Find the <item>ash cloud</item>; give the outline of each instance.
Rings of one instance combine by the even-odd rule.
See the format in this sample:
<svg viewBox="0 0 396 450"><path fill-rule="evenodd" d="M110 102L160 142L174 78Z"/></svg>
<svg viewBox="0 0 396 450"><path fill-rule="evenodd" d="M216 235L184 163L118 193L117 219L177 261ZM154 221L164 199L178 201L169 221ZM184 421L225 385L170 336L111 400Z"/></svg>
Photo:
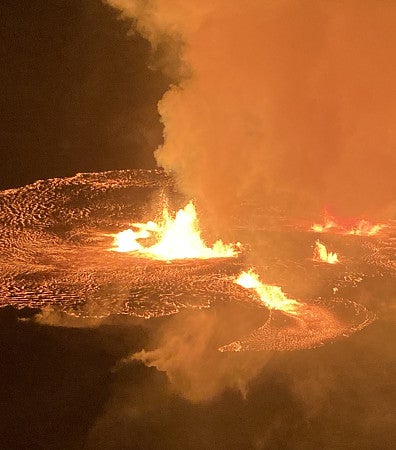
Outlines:
<svg viewBox="0 0 396 450"><path fill-rule="evenodd" d="M247 201L265 207L277 205L292 213L320 212L324 206L339 215L390 216L395 213L394 193L396 186L394 174L396 148L395 109L396 100L394 55L396 48L395 3L373 0L365 2L354 0L335 2L320 0L266 2L249 0L243 4L221 0L202 1L196 4L179 0L106 0L110 4L135 21L137 31L150 41L154 50L163 49L169 60L161 59L160 65L173 73L176 82L158 104L164 127L164 143L155 153L158 164L175 175L180 189L187 195L194 198L218 226L229 224L239 212L240 204Z"/></svg>

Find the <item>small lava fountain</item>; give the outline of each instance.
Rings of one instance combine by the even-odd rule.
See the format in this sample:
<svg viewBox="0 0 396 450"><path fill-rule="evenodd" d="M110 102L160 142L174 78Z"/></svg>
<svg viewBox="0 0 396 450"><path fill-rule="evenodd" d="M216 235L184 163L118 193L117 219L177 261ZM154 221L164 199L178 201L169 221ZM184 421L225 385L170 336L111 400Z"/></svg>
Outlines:
<svg viewBox="0 0 396 450"><path fill-rule="evenodd" d="M324 262L330 264L335 264L339 262L338 256L337 253L328 251L325 245L318 240L317 240L315 244L314 255L313 259L316 261Z"/></svg>
<svg viewBox="0 0 396 450"><path fill-rule="evenodd" d="M251 268L246 272L242 272L234 282L239 285L247 289L253 289L258 295L261 301L270 309L283 311L292 314L297 314L298 307L300 304L295 300L287 298L280 287L264 284L259 280L259 276Z"/></svg>
<svg viewBox="0 0 396 450"><path fill-rule="evenodd" d="M324 218L324 222L321 224L316 223L312 225L311 230L318 233L330 233L350 235L365 236L370 236L377 235L381 230L385 228L385 224L374 224L368 221L363 219L343 220L337 220L332 216L325 214Z"/></svg>

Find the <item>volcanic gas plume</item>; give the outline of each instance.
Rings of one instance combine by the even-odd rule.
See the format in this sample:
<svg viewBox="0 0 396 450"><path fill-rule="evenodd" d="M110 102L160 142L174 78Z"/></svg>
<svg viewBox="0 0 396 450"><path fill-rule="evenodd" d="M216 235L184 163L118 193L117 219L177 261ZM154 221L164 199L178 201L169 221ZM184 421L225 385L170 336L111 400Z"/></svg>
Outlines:
<svg viewBox="0 0 396 450"><path fill-rule="evenodd" d="M329 2L324 0L284 1L266 1L248 0L242 3L219 0L188 2L180 0L106 0L126 16L133 19L136 30L151 42L157 64L174 77L175 83L160 102L159 109L164 126L164 145L155 152L158 164L175 175L180 189L208 211L206 218L218 228L233 221L243 202L266 207L273 206L306 213L330 205L336 214L368 217L394 214L396 151L395 106L396 102L394 53L396 49L395 2L348 0L341 2ZM230 186L237 186L231 193Z"/></svg>

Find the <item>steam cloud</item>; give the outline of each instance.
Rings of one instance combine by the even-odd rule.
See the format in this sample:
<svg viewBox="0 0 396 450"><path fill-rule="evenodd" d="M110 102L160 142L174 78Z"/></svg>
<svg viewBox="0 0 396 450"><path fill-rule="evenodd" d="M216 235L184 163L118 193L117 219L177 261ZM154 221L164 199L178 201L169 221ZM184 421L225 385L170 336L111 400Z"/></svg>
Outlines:
<svg viewBox="0 0 396 450"><path fill-rule="evenodd" d="M167 374L172 390L193 402L207 401L213 399L227 389L237 389L245 396L249 384L261 371L269 359L270 353L259 352L233 353L221 353L216 349L224 342L225 336L229 334L228 339L231 340L242 333L240 315L234 314L229 310L219 315L212 311L194 311L187 313L179 313L154 332L155 336L151 338L151 345L156 347L152 350L143 350L132 355L127 361L140 361L149 367L155 367L160 371Z"/></svg>
<svg viewBox="0 0 396 450"><path fill-rule="evenodd" d="M179 189L209 213L204 218L215 223L214 229L223 233L248 203L261 207L279 206L293 214L319 213L326 206L330 211L345 216L391 216L396 210L394 195L396 185L394 173L396 148L395 109L396 100L394 55L396 50L396 3L376 0L332 2L324 0L276 1L248 0L242 3L219 0L188 2L181 0L105 0L125 16L133 19L136 31L150 41L158 66L174 79L174 84L158 104L164 127L164 144L154 152L157 163L175 176ZM191 330L202 330L203 326L194 322L188 328L178 317L160 338L156 349L135 354L131 357L166 372L176 389L192 401L210 398L226 386L244 386L261 369L254 363L249 363L243 380L225 379L232 371L232 362L219 366L215 381L202 372L202 357L209 347L211 323L205 319L206 334L197 333L201 340L189 346Z"/></svg>
<svg viewBox="0 0 396 450"><path fill-rule="evenodd" d="M159 58L159 64L175 77L176 83L165 95L158 106L164 125L164 144L155 154L158 164L174 174L181 190L198 201L212 216L229 221L241 202L247 200L266 206L276 204L297 211L320 211L324 206L341 215L394 215L396 132L394 125L396 97L394 56L396 49L395 2L373 0L365 2L354 0L339 2L309 0L297 2L288 0L274 2L251 0L242 3L217 0L190 2L179 0L106 0L136 22L136 30L150 41Z"/></svg>

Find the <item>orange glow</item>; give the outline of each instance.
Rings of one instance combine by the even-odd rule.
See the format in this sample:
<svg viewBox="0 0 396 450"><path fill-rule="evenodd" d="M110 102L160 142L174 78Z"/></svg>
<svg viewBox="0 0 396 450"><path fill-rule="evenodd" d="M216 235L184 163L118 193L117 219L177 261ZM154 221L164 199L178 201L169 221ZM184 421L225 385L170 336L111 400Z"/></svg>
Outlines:
<svg viewBox="0 0 396 450"><path fill-rule="evenodd" d="M243 272L233 281L237 284L247 289L254 289L262 301L268 308L296 314L296 311L300 303L295 300L287 298L287 297L280 287L264 284L259 280L259 276L251 268L247 272Z"/></svg>
<svg viewBox="0 0 396 450"><path fill-rule="evenodd" d="M136 231L129 229L121 232L115 235L113 250L119 252L136 252L149 258L169 261L170 260L192 258L206 259L211 258L227 258L237 256L240 252L240 244L225 244L220 240L216 241L212 247L208 247L201 237L198 219L194 204L190 201L184 208L179 210L173 218L166 207L162 210L162 217L159 223L151 221L144 223L136 223L132 224ZM155 241L152 245L146 246L141 241L150 238Z"/></svg>
<svg viewBox="0 0 396 450"><path fill-rule="evenodd" d="M317 239L314 254L314 260L319 261L325 262L329 264L334 264L339 262L337 254L332 252L328 252L328 251L325 245L323 244L318 240Z"/></svg>
<svg viewBox="0 0 396 450"><path fill-rule="evenodd" d="M380 230L384 228L384 225L380 224L372 224L369 222L364 220L360 220L357 225L353 229L349 230L347 234L350 234L364 236L371 236L377 234Z"/></svg>
<svg viewBox="0 0 396 450"><path fill-rule="evenodd" d="M358 220L348 221L348 223L343 223L330 216L326 215L324 218L324 224L313 224L310 229L319 233L331 232L331 233L352 235L367 236L371 236L376 234L386 226L382 224L373 224L365 220Z"/></svg>

